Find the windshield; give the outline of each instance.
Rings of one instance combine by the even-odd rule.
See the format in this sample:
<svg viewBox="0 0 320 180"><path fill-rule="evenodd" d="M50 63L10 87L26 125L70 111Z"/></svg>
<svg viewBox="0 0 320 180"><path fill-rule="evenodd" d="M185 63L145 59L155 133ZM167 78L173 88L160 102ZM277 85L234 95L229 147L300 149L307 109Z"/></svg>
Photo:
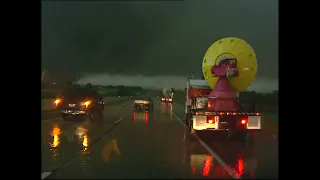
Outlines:
<svg viewBox="0 0 320 180"><path fill-rule="evenodd" d="M197 98L193 98L192 101L192 107L190 108L195 109L205 109L207 107L208 103L208 98L206 97L199 97Z"/></svg>

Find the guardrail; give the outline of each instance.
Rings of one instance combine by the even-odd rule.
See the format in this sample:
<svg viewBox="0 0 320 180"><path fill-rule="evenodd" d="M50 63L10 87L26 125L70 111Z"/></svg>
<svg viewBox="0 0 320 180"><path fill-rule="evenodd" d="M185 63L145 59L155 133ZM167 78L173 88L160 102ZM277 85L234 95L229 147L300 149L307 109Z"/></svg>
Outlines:
<svg viewBox="0 0 320 180"><path fill-rule="evenodd" d="M43 99L41 100L42 102L42 106L41 104L42 108L41 111L52 111L56 110L56 108L54 104L54 99ZM117 103L124 101L126 101L132 99L132 97L104 97L104 99L105 105Z"/></svg>

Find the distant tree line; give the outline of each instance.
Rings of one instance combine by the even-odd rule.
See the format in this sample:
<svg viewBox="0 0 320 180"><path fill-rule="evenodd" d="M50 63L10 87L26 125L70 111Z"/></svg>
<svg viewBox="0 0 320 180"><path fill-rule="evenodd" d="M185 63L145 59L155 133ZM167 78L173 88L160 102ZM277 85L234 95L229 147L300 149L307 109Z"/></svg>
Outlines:
<svg viewBox="0 0 320 180"><path fill-rule="evenodd" d="M278 104L278 90L276 90L270 93L258 93L254 91L245 91L240 93L239 96L239 100L242 102L254 102L254 103L259 105L260 104L272 106L277 106Z"/></svg>

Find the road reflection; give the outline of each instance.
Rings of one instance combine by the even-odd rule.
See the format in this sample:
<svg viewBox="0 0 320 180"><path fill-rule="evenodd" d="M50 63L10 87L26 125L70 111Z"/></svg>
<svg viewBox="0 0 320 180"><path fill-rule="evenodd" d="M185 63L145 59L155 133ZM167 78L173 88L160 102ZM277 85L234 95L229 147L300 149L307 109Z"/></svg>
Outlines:
<svg viewBox="0 0 320 180"><path fill-rule="evenodd" d="M102 150L102 158L105 162L109 163L112 160L116 160L116 161L120 159L121 155L120 151L118 147L118 144L116 139L113 139L107 142ZM113 158L110 157L115 157Z"/></svg>
<svg viewBox="0 0 320 180"><path fill-rule="evenodd" d="M49 143L50 147L50 151L52 152L52 159L55 161L59 155L60 138L61 131L60 127L56 124L54 124L52 131L51 130L50 134L52 137L52 142Z"/></svg>
<svg viewBox="0 0 320 180"><path fill-rule="evenodd" d="M166 111L167 103L163 102L161 104L161 112L164 114L166 114L167 110Z"/></svg>
<svg viewBox="0 0 320 180"><path fill-rule="evenodd" d="M172 103L169 103L168 106L168 111L170 120L172 120L173 111L171 110L173 109L172 106L173 106Z"/></svg>
<svg viewBox="0 0 320 180"><path fill-rule="evenodd" d="M86 170L85 169L85 165L88 164L89 157L88 155L90 152L88 147L89 145L88 135L87 137L86 133L83 137L82 143L83 147L82 154L81 152L82 167L82 171Z"/></svg>
<svg viewBox="0 0 320 180"><path fill-rule="evenodd" d="M149 112L133 112L133 122L134 126L137 122L141 122L145 121L143 122L147 125L149 121Z"/></svg>
<svg viewBox="0 0 320 180"><path fill-rule="evenodd" d="M191 177L195 178L199 178L203 177L225 179L231 178L226 169L220 165L218 161L209 153L207 151L199 142L195 137L191 136L187 136L185 140L186 150L186 156L187 160L186 160L189 164ZM246 178L253 178L254 174L253 173L256 165L255 162L249 159L245 159L244 156L246 152L238 152L235 157L228 151L226 152L216 152L221 155L222 153L227 154L230 158L230 160L226 162L230 168L234 171L236 177L241 178L246 174ZM205 142L210 145L210 142ZM225 147L230 147L229 145Z"/></svg>

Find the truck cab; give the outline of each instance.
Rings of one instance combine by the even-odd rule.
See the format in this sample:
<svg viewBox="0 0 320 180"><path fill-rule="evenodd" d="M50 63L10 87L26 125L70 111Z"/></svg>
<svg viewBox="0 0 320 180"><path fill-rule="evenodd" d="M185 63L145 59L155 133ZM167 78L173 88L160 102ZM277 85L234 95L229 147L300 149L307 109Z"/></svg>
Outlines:
<svg viewBox="0 0 320 180"><path fill-rule="evenodd" d="M208 96L212 90L205 80L199 79L189 79L187 82L187 86L185 89L185 98L186 96L185 108L186 120L185 122L187 126L189 123L189 119L199 111L205 111L205 107L207 106L208 102Z"/></svg>

